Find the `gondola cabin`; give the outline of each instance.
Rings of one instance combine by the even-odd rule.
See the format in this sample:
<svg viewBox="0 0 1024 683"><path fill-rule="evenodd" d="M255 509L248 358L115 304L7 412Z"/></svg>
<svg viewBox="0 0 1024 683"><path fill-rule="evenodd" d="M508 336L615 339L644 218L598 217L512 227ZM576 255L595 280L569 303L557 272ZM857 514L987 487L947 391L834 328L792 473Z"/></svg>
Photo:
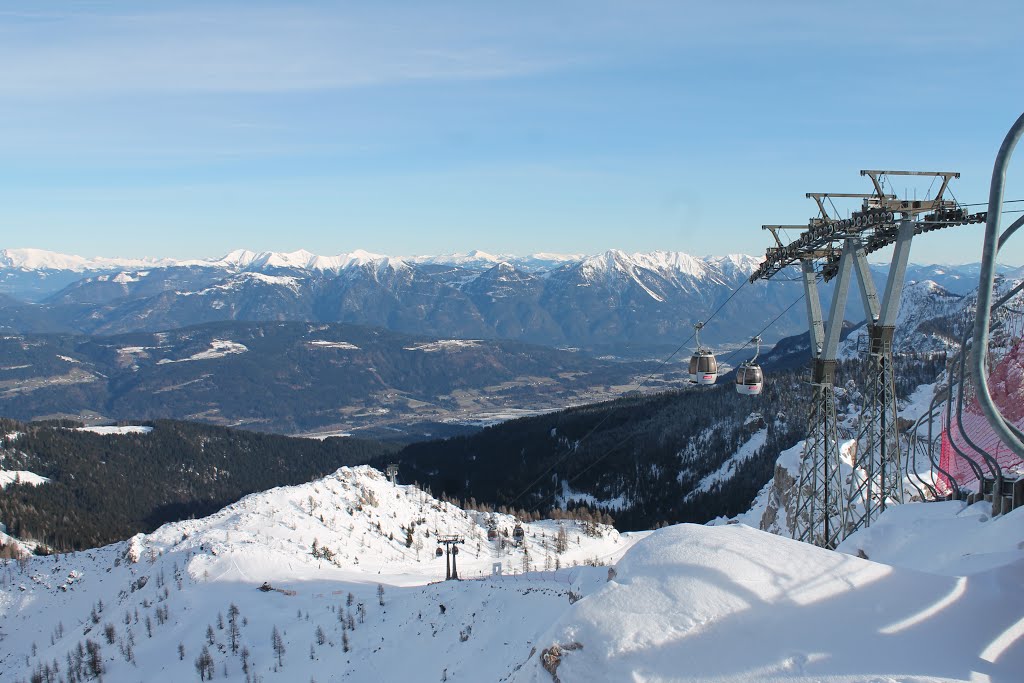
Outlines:
<svg viewBox="0 0 1024 683"><path fill-rule="evenodd" d="M708 348L702 346L700 342L700 330L704 327L704 323L695 323L694 328L697 347L690 360L689 371L695 382L700 385L712 385L716 382L718 374L718 366L714 353Z"/></svg>
<svg viewBox="0 0 1024 683"><path fill-rule="evenodd" d="M754 357L749 360L742 362L737 369L736 373L735 382L737 392L742 395L758 395L762 392L763 386L763 371L756 361L760 351L761 338L758 336L751 339L751 343L756 343L756 351Z"/></svg>
<svg viewBox="0 0 1024 683"><path fill-rule="evenodd" d="M438 546L435 552L435 557L439 557L443 556L444 552L442 548Z"/></svg>
<svg viewBox="0 0 1024 683"><path fill-rule="evenodd" d="M708 349L700 348L691 356L689 368L689 373L699 385L714 385L718 376L718 367L715 355Z"/></svg>
<svg viewBox="0 0 1024 683"><path fill-rule="evenodd" d="M736 389L739 394L746 395L758 395L762 392L763 386L763 372L758 364L750 362L744 362L737 368L735 381Z"/></svg>
<svg viewBox="0 0 1024 683"><path fill-rule="evenodd" d="M517 545L521 545L525 537L525 533L523 528L521 524L517 523L513 531L513 540Z"/></svg>

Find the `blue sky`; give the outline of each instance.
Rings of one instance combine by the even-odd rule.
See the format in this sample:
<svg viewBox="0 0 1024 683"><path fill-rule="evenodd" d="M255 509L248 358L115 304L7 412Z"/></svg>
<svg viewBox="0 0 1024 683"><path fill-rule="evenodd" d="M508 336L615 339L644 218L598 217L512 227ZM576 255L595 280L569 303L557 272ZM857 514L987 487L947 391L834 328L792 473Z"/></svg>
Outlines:
<svg viewBox="0 0 1024 683"><path fill-rule="evenodd" d="M360 248L393 255L478 250L501 253L679 250L695 254L762 253L768 242L762 223L804 223L815 210L807 191L868 192L860 168L961 171L952 191L963 202L986 202L995 151L1024 106L1024 54L1016 44L1024 13L1017 2L597 2L493 3L40 2L0 5L0 246L42 248L84 255L212 257L236 248L333 254ZM915 243L913 261L963 263L980 257L980 227L966 227L929 234ZM1023 149L1009 175L1008 198L1024 198ZM1001 261L1024 264L1023 238L1008 247ZM924 194L929 184L896 184L896 190Z"/></svg>

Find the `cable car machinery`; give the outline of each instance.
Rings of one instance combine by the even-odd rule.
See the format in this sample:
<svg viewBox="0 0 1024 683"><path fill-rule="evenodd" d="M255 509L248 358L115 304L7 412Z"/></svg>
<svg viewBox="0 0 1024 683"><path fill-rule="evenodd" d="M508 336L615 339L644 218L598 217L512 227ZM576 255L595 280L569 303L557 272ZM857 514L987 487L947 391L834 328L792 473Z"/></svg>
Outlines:
<svg viewBox="0 0 1024 683"><path fill-rule="evenodd" d="M874 190L872 194L806 193L817 204L820 215L810 219L806 226L764 225L774 238L777 246L767 248L765 260L748 280L768 280L799 262L806 303L812 355L811 379L812 393L805 447L801 460L793 538L831 549L856 529L869 525L889 504L902 500L899 472L900 461L892 355L892 342L912 238L917 234L951 226L985 222L986 213L968 214L956 201L944 198L949 182L960 173L862 170L860 175L870 177ZM869 342L862 417L856 457L865 474L864 479L851 478L849 491L844 495L839 474L839 444L834 385L839 340L852 272L856 274L868 327ZM886 176L924 176L942 180L933 199L901 199L882 190ZM895 244L884 293L880 299L869 271L866 255ZM833 198L861 199L861 208L846 219L830 214L825 203ZM836 280L827 321L823 317L817 282ZM788 244L781 242L779 230L792 227L802 231L799 237Z"/></svg>

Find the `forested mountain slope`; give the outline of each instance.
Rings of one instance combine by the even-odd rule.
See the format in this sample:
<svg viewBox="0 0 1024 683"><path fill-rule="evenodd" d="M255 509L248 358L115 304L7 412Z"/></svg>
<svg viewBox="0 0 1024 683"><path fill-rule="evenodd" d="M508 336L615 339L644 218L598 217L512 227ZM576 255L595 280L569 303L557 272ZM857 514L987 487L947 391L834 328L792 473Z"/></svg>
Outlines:
<svg viewBox="0 0 1024 683"><path fill-rule="evenodd" d="M557 504L587 503L610 512L620 529L648 528L662 522L707 520L721 514L734 514L749 507L749 502L769 477L779 452L797 442L804 424L799 377L791 372L772 377L757 401L738 395L728 381L714 387L671 392L652 397L634 397L498 424L475 435L411 444L395 456L404 477L429 484L435 492L542 512Z"/></svg>
<svg viewBox="0 0 1024 683"><path fill-rule="evenodd" d="M208 514L250 493L282 485L306 482L343 466L373 462L386 457L393 447L357 439L299 439L184 422L159 420L127 433L100 434L52 424L26 424L0 418L0 460L3 470L30 472L47 478L49 482L33 485L27 481L8 484L0 493L0 519L12 536L41 542L46 548L61 551L99 546L153 529L166 522Z"/></svg>
<svg viewBox="0 0 1024 683"><path fill-rule="evenodd" d="M471 435L411 444L395 456L406 478L428 483L435 491L459 498L542 512L552 507L583 503L611 513L620 529L637 529L684 521L704 522L721 515L733 516L747 509L761 487L771 478L778 455L804 437L810 389L805 368L790 369L797 341L783 345L778 357L770 353L762 363L768 372L762 395L753 398L736 394L731 373L711 387L695 387L648 397L636 396L498 424ZM945 366L943 354L900 354L896 359L900 371L896 394L902 401L921 384L932 382ZM856 384L862 374L862 359L855 357L840 362L836 371L840 413L858 413L862 399Z"/></svg>
<svg viewBox="0 0 1024 683"><path fill-rule="evenodd" d="M737 395L727 374L713 387L694 387L647 396L639 395L501 423L474 434L412 444L399 452L376 443L345 439L307 440L158 420L152 433L106 436L45 425L4 422L3 468L14 482L19 471L50 478L49 484L34 486L24 477L0 494L0 519L17 536L31 536L60 549L85 547L153 528L157 523L211 510L248 492L305 480L343 464L398 462L402 482L418 481L440 495L536 513L584 504L614 517L620 529L645 528L678 521L703 521L744 511L771 475L776 457L804 436L807 389L802 370L787 369L800 345L796 340L764 358L768 375L763 395L754 398ZM942 368L942 355L900 356L898 393L903 397L934 378ZM846 381L859 375L858 361L854 358L839 363L840 411L854 413L860 408L856 386Z"/></svg>

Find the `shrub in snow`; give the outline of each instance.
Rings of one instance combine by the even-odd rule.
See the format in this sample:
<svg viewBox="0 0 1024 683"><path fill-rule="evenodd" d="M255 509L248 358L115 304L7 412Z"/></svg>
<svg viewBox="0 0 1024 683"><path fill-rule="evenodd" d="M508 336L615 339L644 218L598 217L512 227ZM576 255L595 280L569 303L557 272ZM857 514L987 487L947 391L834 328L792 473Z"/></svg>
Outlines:
<svg viewBox="0 0 1024 683"><path fill-rule="evenodd" d="M560 679L557 675L557 669L560 665L562 656L567 652L582 649L583 645L577 641L563 645L555 644L550 647L543 650L540 656L542 666L552 677L554 683L560 683Z"/></svg>

